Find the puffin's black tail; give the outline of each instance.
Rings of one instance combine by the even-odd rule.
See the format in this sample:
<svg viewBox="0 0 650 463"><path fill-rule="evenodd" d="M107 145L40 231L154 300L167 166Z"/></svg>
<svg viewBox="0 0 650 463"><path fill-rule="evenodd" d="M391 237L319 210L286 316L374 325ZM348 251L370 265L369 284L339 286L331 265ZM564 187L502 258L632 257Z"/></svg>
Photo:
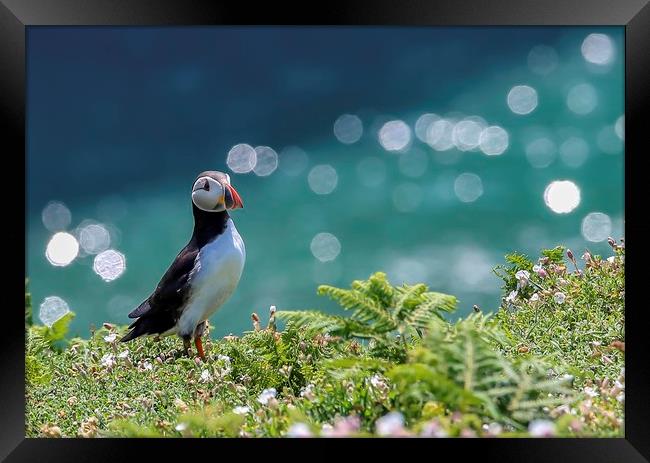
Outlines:
<svg viewBox="0 0 650 463"><path fill-rule="evenodd" d="M145 325L146 324L142 323L145 319L138 319L128 326L131 330L124 337L120 339L120 342L127 342L136 338L142 335L146 334Z"/></svg>

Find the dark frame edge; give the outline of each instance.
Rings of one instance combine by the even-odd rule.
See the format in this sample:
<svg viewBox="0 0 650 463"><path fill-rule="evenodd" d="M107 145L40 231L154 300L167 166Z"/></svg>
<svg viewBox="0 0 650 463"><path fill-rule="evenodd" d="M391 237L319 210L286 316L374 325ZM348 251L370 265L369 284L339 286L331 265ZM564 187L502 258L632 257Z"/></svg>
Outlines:
<svg viewBox="0 0 650 463"><path fill-rule="evenodd" d="M0 87L3 92L3 97L0 101L0 124L6 129L4 142L11 146L11 151L21 152L24 159L25 147L25 26L3 2L0 6ZM0 415L4 425L0 434L0 461L25 440L24 424L25 420L25 357L24 330L22 336L0 336L2 357L0 361L3 372L0 376ZM13 313L6 313L8 330L23 329L23 315L18 310ZM26 198L24 203L16 202L14 207L23 209L18 214L23 215ZM12 278L25 279L16 271ZM3 182L2 188L8 191L12 188ZM18 284L24 285L24 281Z"/></svg>
<svg viewBox="0 0 650 463"><path fill-rule="evenodd" d="M647 79L650 74L650 3L646 3L630 20L626 26L625 37L626 44L625 49L626 86L625 93L625 155L625 212L643 206L641 202L643 197L642 184L638 183L629 161L630 157L640 155L647 145L643 137L650 111L648 110L650 90ZM644 354L645 346L643 342L645 325L639 312L640 306L636 304L629 311L630 304L626 304L626 342L631 346L626 351L626 365L634 365L634 369L626 368L626 395L625 418L625 436L629 443L647 459L650 460L650 443L647 426L650 422L650 404L647 399L647 382L650 375L650 367ZM643 252L643 240L650 231L649 227L626 213L625 226L626 246L632 245L636 252ZM630 275L639 272L643 273L643 257L639 253L626 261L626 273ZM634 279L626 278L626 293L631 285L635 291L644 291L643 287L637 286Z"/></svg>

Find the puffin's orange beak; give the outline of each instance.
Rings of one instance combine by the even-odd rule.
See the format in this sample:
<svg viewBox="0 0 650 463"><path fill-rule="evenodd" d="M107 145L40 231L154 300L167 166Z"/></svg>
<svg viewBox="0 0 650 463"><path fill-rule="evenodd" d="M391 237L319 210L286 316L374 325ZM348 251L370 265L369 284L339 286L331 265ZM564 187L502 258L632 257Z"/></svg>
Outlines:
<svg viewBox="0 0 650 463"><path fill-rule="evenodd" d="M243 203L240 196L234 188L231 185L227 184L225 186L225 202L227 209L234 209L243 208Z"/></svg>

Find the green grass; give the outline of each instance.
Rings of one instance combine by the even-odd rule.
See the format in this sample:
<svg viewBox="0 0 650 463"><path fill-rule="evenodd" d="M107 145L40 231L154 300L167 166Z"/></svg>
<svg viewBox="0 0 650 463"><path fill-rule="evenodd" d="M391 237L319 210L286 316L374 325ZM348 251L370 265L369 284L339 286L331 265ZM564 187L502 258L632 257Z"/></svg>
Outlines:
<svg viewBox="0 0 650 463"><path fill-rule="evenodd" d="M613 260L590 255L580 273L564 257L564 249L547 250L538 264L521 255L506 256L507 264L494 270L504 279L504 301L493 316L477 313L453 323L444 315L456 309L455 297L430 291L424 284L393 286L380 272L363 281L354 281L349 289L320 286L319 293L335 299L346 311L337 316L314 311L272 311L267 328L256 327L240 336L205 341L206 362L183 356L179 339L140 339L128 344L116 343L126 328L106 324L86 339L63 339L72 314L49 328L32 324L29 294L26 290L26 359L27 385L26 436L89 437L118 436L140 437L224 436L478 436L623 436L624 388L624 247L615 243ZM276 329L276 317L285 322L283 330Z"/></svg>

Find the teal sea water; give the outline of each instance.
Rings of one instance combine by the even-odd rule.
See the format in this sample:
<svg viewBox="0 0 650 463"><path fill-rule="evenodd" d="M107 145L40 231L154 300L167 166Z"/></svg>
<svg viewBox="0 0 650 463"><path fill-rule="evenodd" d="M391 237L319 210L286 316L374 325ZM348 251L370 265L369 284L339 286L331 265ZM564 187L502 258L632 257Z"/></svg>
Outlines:
<svg viewBox="0 0 650 463"><path fill-rule="evenodd" d="M624 57L622 28L209 28L35 28L28 31L27 270L36 313L65 304L76 313L72 333L87 337L90 324L127 323L127 313L149 294L192 232L190 189L197 172L214 169L228 172L246 207L231 214L246 244L247 262L236 295L211 319L213 336L250 330L250 313L257 312L266 320L268 308L338 310L330 301L315 295L317 284L344 285L382 269L393 283L427 282L431 289L459 296L459 315L467 314L475 303L488 312L499 306L500 282L490 270L515 249L535 256L539 249L563 243L580 255L585 248L601 254L608 253L607 236L622 237L624 218ZM226 161L233 146L241 144L259 147L255 156L246 147Z"/></svg>

